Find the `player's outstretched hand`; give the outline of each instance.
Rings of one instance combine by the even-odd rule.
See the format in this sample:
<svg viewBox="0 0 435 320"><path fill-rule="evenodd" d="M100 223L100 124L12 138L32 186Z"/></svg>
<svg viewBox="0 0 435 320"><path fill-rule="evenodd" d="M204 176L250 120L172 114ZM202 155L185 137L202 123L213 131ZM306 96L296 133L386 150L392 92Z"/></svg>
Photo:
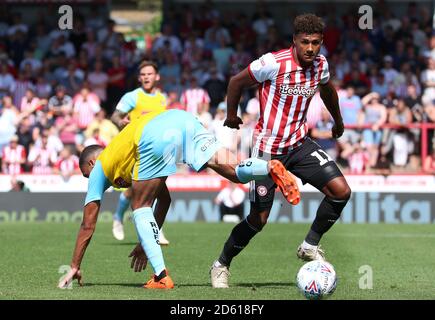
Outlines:
<svg viewBox="0 0 435 320"><path fill-rule="evenodd" d="M228 127L231 128L236 129L240 129L240 125L244 123L240 117L229 118L228 116L224 122L224 124L223 125Z"/></svg>
<svg viewBox="0 0 435 320"><path fill-rule="evenodd" d="M136 245L136 246L130 254L131 255L128 256L132 258L131 263L131 268L134 269L134 272L140 272L146 268L148 260L146 255L140 243Z"/></svg>
<svg viewBox="0 0 435 320"><path fill-rule="evenodd" d="M66 276L61 279L58 285L58 288L63 289L67 287L69 283L75 279L77 279L79 285L82 286L83 286L83 282L82 277L81 270L77 268L71 268L71 269Z"/></svg>
<svg viewBox="0 0 435 320"><path fill-rule="evenodd" d="M336 139L337 139L343 135L344 131L344 126L343 122L336 122L333 127L332 130L332 137Z"/></svg>

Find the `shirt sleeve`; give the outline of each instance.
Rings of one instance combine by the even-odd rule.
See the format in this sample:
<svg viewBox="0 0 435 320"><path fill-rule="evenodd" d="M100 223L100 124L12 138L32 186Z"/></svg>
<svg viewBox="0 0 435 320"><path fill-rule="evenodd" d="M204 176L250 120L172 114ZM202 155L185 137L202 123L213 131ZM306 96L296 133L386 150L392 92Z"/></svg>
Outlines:
<svg viewBox="0 0 435 320"><path fill-rule="evenodd" d="M320 77L320 84L326 84L329 80L330 79L329 66L327 61L326 58L323 61L322 71Z"/></svg>
<svg viewBox="0 0 435 320"><path fill-rule="evenodd" d="M128 113L135 108L136 104L137 96L136 90L134 90L123 95L123 96L119 102L116 107L116 110L120 110L119 111L124 113Z"/></svg>
<svg viewBox="0 0 435 320"><path fill-rule="evenodd" d="M272 53L268 53L258 58L260 59L255 60L248 66L248 70L252 78L258 82L261 83L267 80L272 80L277 74L279 70L279 65L276 60Z"/></svg>
<svg viewBox="0 0 435 320"><path fill-rule="evenodd" d="M89 202L101 200L105 191L109 188L111 184L109 180L105 176L100 160L97 160L95 165L91 172L90 177L89 175L88 189L84 205L87 205Z"/></svg>

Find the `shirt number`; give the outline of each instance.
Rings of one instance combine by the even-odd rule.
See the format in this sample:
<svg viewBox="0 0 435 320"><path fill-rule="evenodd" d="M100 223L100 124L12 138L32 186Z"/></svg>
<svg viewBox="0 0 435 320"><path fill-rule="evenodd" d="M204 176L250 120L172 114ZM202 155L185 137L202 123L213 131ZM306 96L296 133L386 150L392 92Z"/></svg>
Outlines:
<svg viewBox="0 0 435 320"><path fill-rule="evenodd" d="M316 157L319 161L320 166L322 166L327 163L334 160L326 153L326 152L320 149L319 150L312 153L311 152L311 156ZM327 158L325 158L319 153L321 153Z"/></svg>

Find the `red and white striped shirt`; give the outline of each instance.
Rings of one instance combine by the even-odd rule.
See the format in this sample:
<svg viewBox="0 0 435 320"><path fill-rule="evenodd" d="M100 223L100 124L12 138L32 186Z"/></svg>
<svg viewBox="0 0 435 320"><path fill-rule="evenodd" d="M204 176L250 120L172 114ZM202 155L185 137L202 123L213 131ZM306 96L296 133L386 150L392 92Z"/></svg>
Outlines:
<svg viewBox="0 0 435 320"><path fill-rule="evenodd" d="M322 55L318 55L310 67L303 68L296 63L293 54L293 47L280 51L266 54L249 64L248 70L252 78L259 83L260 115L254 134L254 152L261 151L272 154L286 154L288 150L297 146L307 134L308 128L306 119L308 107L320 84L326 84L329 80L329 70L326 58Z"/></svg>
<svg viewBox="0 0 435 320"><path fill-rule="evenodd" d="M208 94L204 89L200 88L192 88L184 91L180 99L180 102L186 106L186 111L192 113L193 115L197 115L198 114L198 110L199 104L210 103L210 98Z"/></svg>
<svg viewBox="0 0 435 320"><path fill-rule="evenodd" d="M32 173L35 174L52 174L52 165L56 162L57 158L56 151L40 147L34 146L29 151L28 161L33 164Z"/></svg>
<svg viewBox="0 0 435 320"><path fill-rule="evenodd" d="M3 173L6 174L14 175L21 174L23 171L22 167L21 162L26 160L26 152L25 148L21 145L17 145L16 148L11 148L10 146L6 146L3 150L3 161L4 163L8 163Z"/></svg>
<svg viewBox="0 0 435 320"><path fill-rule="evenodd" d="M74 155L69 156L71 157L66 158L62 158L58 160L55 166L61 173L65 174L69 174L74 173L75 170L79 169L79 158Z"/></svg>

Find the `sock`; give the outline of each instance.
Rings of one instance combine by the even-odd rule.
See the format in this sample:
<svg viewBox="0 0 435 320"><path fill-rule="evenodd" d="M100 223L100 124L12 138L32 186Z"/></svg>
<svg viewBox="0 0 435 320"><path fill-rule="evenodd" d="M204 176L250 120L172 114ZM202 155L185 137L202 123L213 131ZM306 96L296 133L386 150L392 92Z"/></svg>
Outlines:
<svg viewBox="0 0 435 320"><path fill-rule="evenodd" d="M159 275L155 276L155 281L159 281L167 276L167 274L166 269L162 271Z"/></svg>
<svg viewBox="0 0 435 320"><path fill-rule="evenodd" d="M327 232L339 218L343 209L346 206L348 199L344 200L336 200L326 197L325 196L317 211L315 220L313 222L311 228L306 237L305 240L309 245L317 246L323 234Z"/></svg>
<svg viewBox="0 0 435 320"><path fill-rule="evenodd" d="M268 176L269 172L268 167L268 163L267 161L255 158L248 158L240 163L235 169L237 177L241 183L246 183L253 180L264 180Z"/></svg>
<svg viewBox="0 0 435 320"><path fill-rule="evenodd" d="M303 247L301 248L308 249L314 249L318 247L316 245L312 245L308 243L304 240L301 246Z"/></svg>
<svg viewBox="0 0 435 320"><path fill-rule="evenodd" d="M133 215L133 219L140 242L144 250L153 269L156 276L160 275L162 271L166 269L165 266L162 251L158 241L159 237L159 229L155 220L152 209L151 207L143 207L138 209L134 210Z"/></svg>
<svg viewBox="0 0 435 320"><path fill-rule="evenodd" d="M119 220L117 221L123 222L124 215L126 211L130 205L130 198L129 200L126 196L125 198L124 192L121 192L117 206L114 216L113 215L114 220Z"/></svg>
<svg viewBox="0 0 435 320"><path fill-rule="evenodd" d="M218 260L219 264L229 267L233 258L240 253L249 242L259 231L248 223L247 219L245 219L234 227L228 239L225 244L222 252Z"/></svg>

